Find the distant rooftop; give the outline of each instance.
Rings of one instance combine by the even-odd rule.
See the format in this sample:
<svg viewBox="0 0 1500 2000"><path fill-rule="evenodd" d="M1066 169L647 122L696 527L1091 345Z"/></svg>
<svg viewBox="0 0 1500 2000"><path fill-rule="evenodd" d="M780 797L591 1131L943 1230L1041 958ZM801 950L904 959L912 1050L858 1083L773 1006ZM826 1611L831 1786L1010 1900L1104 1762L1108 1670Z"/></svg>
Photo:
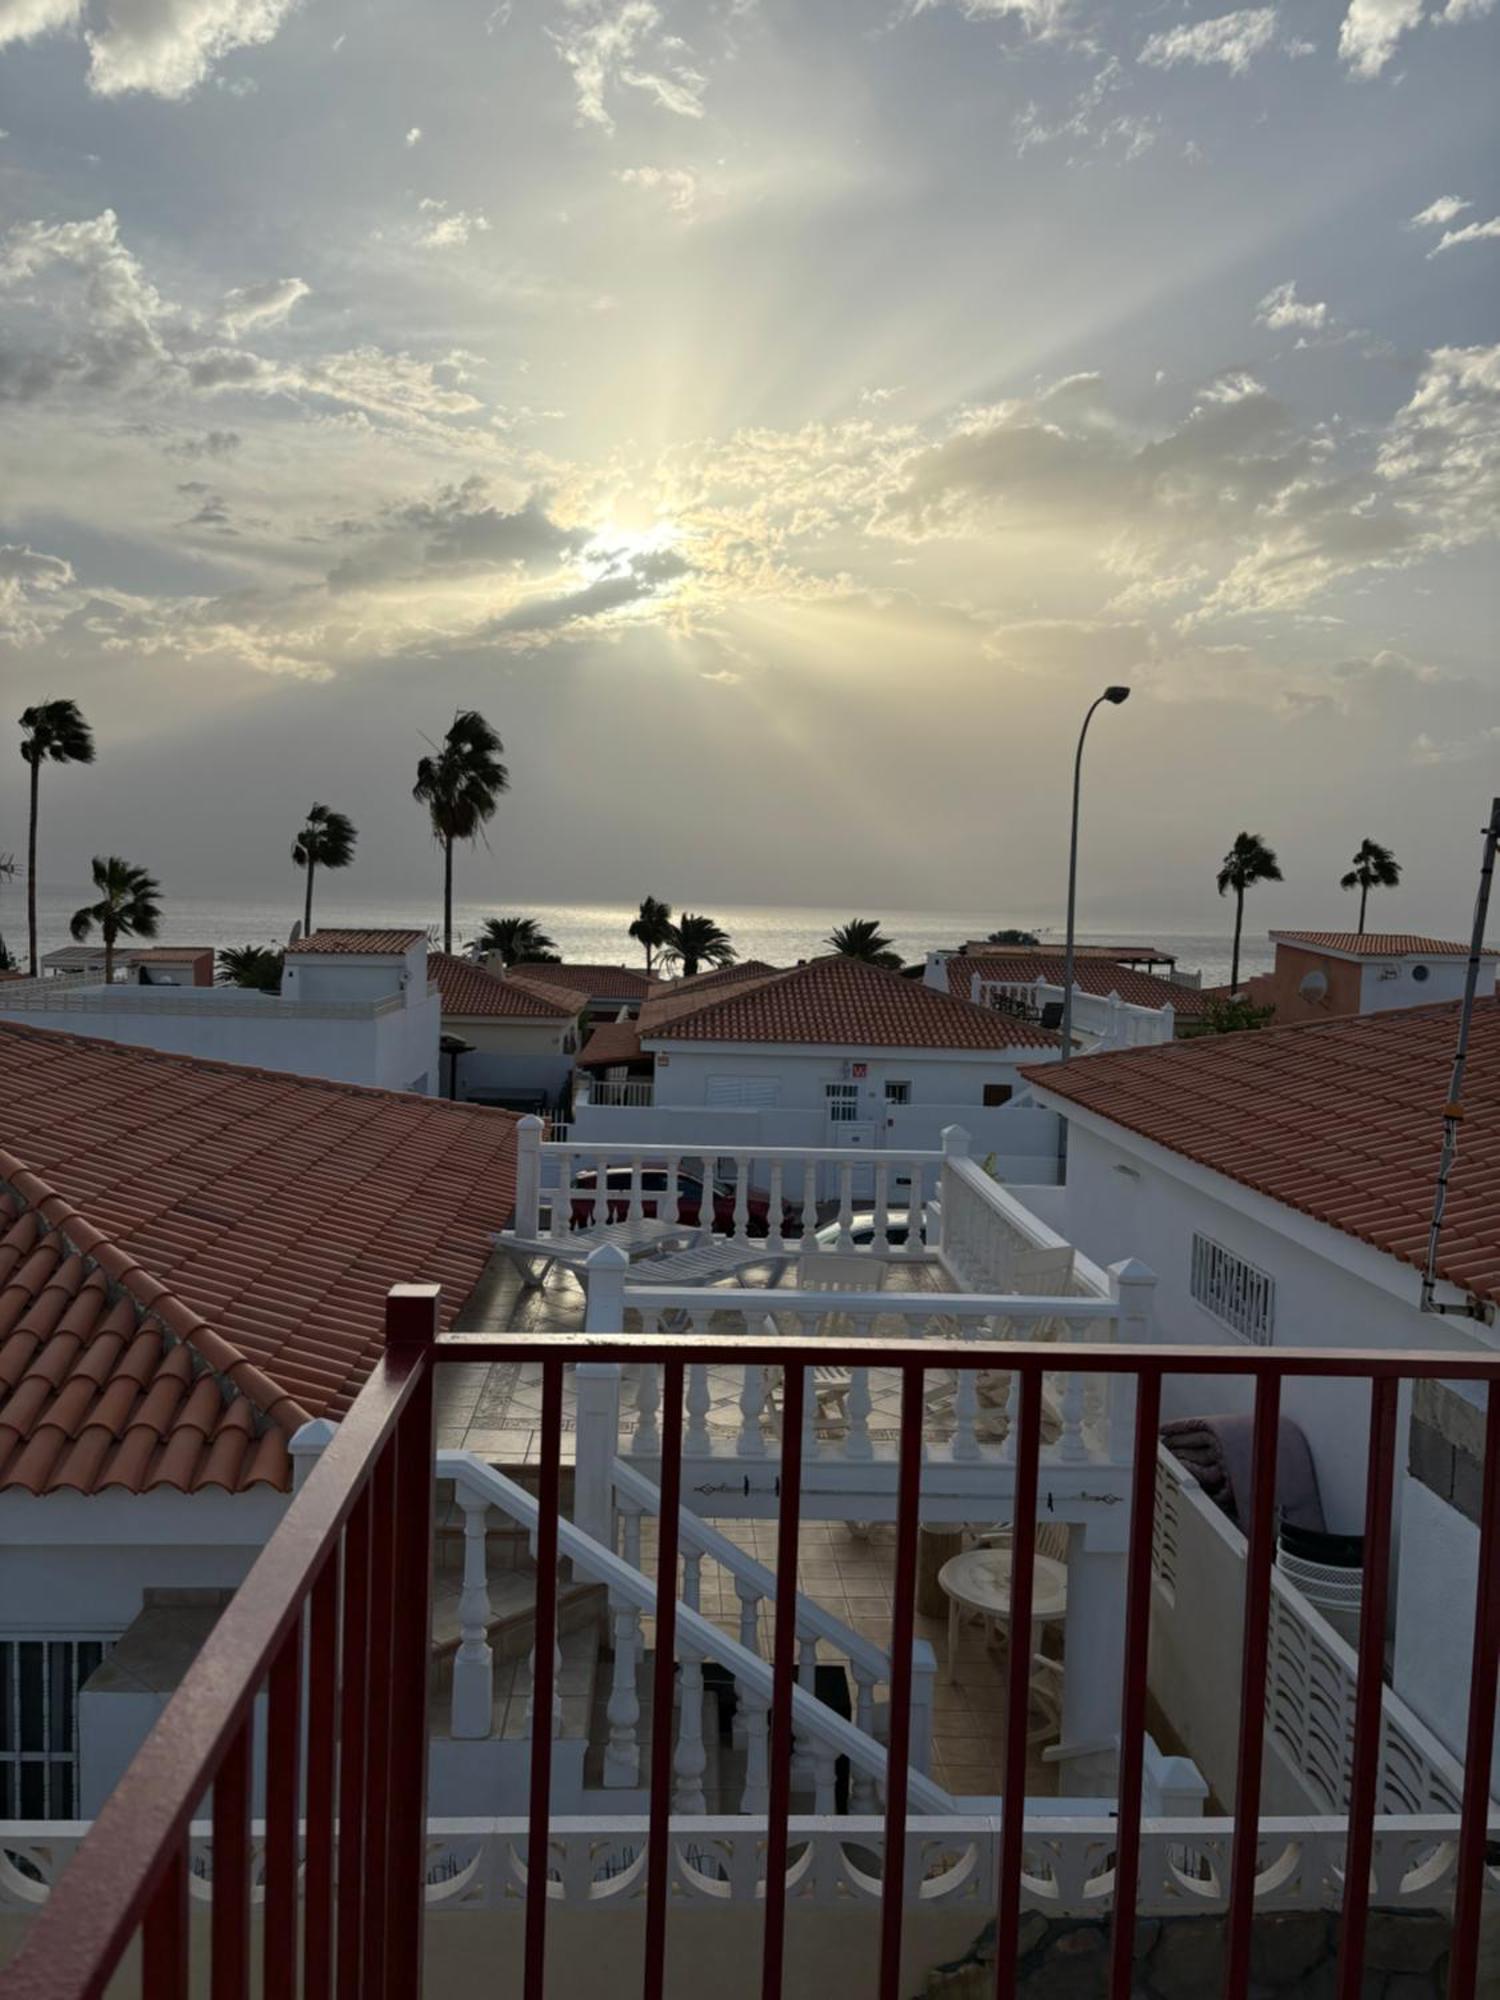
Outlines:
<svg viewBox="0 0 1500 2000"><path fill-rule="evenodd" d="M1074 985L1089 994L1107 998L1112 991L1130 1005L1158 1009L1170 1003L1180 1016L1195 1018L1203 1012L1203 993L1116 961L1093 955L1074 959ZM969 999L974 974L987 981L1028 984L1038 982L1061 987L1067 965L1064 955L1003 948L982 954L952 956L946 963L950 994Z"/></svg>
<svg viewBox="0 0 1500 2000"><path fill-rule="evenodd" d="M563 987L584 994L591 1000L614 998L633 1000L661 991L662 982L653 975L648 976L643 971L618 965L528 963L511 968L509 976L522 975L530 982Z"/></svg>
<svg viewBox="0 0 1500 2000"><path fill-rule="evenodd" d="M404 954L413 944L427 939L427 932L422 929L319 929L287 946L289 954L348 955L377 955Z"/></svg>
<svg viewBox="0 0 1500 2000"><path fill-rule="evenodd" d="M1355 959L1380 958L1403 958L1468 957L1470 947L1467 943L1439 939L1413 934L1390 934L1273 930L1268 935L1273 943L1283 943ZM1500 958L1500 949L1487 946L1483 955L1488 958Z"/></svg>
<svg viewBox="0 0 1500 2000"><path fill-rule="evenodd" d="M552 1021L573 1019L587 1003L587 995L563 988L534 985L510 974L502 976L473 961L450 954L429 952L427 960L428 977L438 985L444 1019L510 1018L520 1020Z"/></svg>

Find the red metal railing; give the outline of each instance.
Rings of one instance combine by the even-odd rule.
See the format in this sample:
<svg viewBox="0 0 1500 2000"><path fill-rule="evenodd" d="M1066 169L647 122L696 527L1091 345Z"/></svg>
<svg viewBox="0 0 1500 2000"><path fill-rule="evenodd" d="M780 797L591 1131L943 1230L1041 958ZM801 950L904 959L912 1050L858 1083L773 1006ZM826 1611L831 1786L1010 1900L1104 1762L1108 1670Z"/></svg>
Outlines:
<svg viewBox="0 0 1500 2000"><path fill-rule="evenodd" d="M139 1926L149 2000L178 2000L188 1992L188 1823L206 1788L213 1786L214 1888L210 1949L214 2000L249 1994L251 1725L256 1692L268 1681L264 1946L266 1995L298 1991L296 1887L299 1794L305 1826L301 1991L320 2000L412 2000L420 1993L432 1483L433 1363L541 1361L544 1384L528 1854L548 1853L563 1374L570 1361L647 1361L662 1364L662 1495L657 1607L656 1715L672 1707L684 1368L690 1363L880 1365L903 1378L879 2000L900 2000L916 1548L922 1468L923 1377L934 1349L910 1342L668 1337L434 1335L435 1291L413 1286L392 1294L386 1354L0 1979L5 2000L80 2000L100 1994ZM1140 1849L1154 1474L1163 1377L1176 1373L1254 1379L1254 1464L1243 1644L1244 1689L1261 1689L1266 1669L1280 1388L1288 1377L1327 1376L1371 1386L1363 1598L1338 1996L1361 1992L1380 1751L1382 1668L1399 1382L1420 1376L1481 1381L1490 1387L1466 1764L1448 2000L1474 2000L1500 1643L1500 1357L1333 1351L1091 1346L1088 1368L1137 1379L1109 1993L1129 2000ZM785 1368L762 1994L779 2000L784 1963L803 1372ZM1016 1369L1019 1377L1013 1552L1013 1656L1028 1659L1043 1376L1058 1360L1055 1344L943 1344L944 1367ZM1223 1995L1248 1994L1264 1727L1261 1699L1242 1700ZM668 1952L670 1732L653 1730L642 1994L661 2000ZM1024 1833L1021 1813L1004 1812L998 1856L996 1996L1014 1996ZM523 2000L544 2000L549 1906L547 1867L532 1864L527 1875ZM1025 1770L1026 1677L1014 1675L1005 1713L1006 1772ZM305 1684L309 1723L305 1771L298 1766L299 1706Z"/></svg>

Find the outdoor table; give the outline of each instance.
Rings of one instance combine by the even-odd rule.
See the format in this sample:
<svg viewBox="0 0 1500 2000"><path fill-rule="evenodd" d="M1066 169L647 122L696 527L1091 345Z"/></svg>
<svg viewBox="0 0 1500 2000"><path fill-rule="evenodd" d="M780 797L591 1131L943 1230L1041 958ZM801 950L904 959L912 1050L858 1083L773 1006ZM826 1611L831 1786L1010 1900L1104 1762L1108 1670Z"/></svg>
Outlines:
<svg viewBox="0 0 1500 2000"><path fill-rule="evenodd" d="M1003 1627L1009 1624L1012 1551L1009 1547L975 1548L952 1557L940 1570L937 1582L948 1600L947 1678L951 1684L955 1677L960 1621L965 1612L981 1616L990 1626ZM1067 1604L1067 1564L1039 1554L1034 1557L1032 1619L1034 1632L1047 1623L1064 1618Z"/></svg>

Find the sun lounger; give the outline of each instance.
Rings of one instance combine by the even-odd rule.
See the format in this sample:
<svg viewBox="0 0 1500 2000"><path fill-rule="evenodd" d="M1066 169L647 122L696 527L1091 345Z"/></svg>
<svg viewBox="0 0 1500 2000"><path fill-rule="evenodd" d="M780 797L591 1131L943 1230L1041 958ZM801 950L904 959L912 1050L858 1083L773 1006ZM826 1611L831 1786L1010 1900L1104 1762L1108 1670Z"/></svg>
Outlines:
<svg viewBox="0 0 1500 2000"><path fill-rule="evenodd" d="M594 1250L606 1245L617 1247L633 1260L649 1256L667 1244L688 1241L697 1233L694 1227L655 1218L642 1219L533 1237L507 1231L495 1232L490 1240L514 1260L528 1289L540 1286L554 1265L576 1272L583 1269Z"/></svg>

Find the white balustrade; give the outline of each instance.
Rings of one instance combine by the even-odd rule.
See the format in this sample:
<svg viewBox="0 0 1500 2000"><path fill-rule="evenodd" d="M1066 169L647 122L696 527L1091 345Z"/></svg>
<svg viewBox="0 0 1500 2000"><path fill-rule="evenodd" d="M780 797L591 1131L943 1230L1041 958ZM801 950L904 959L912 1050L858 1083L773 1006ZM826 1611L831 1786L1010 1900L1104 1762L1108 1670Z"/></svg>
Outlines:
<svg viewBox="0 0 1500 2000"><path fill-rule="evenodd" d="M464 1553L462 1588L459 1603L460 1643L454 1658L451 1695L450 1730L455 1738L486 1738L490 1734L493 1717L493 1654L487 1638L491 1611L488 1589L486 1532L489 1508L484 1496L461 1490L457 1496L464 1515Z"/></svg>

